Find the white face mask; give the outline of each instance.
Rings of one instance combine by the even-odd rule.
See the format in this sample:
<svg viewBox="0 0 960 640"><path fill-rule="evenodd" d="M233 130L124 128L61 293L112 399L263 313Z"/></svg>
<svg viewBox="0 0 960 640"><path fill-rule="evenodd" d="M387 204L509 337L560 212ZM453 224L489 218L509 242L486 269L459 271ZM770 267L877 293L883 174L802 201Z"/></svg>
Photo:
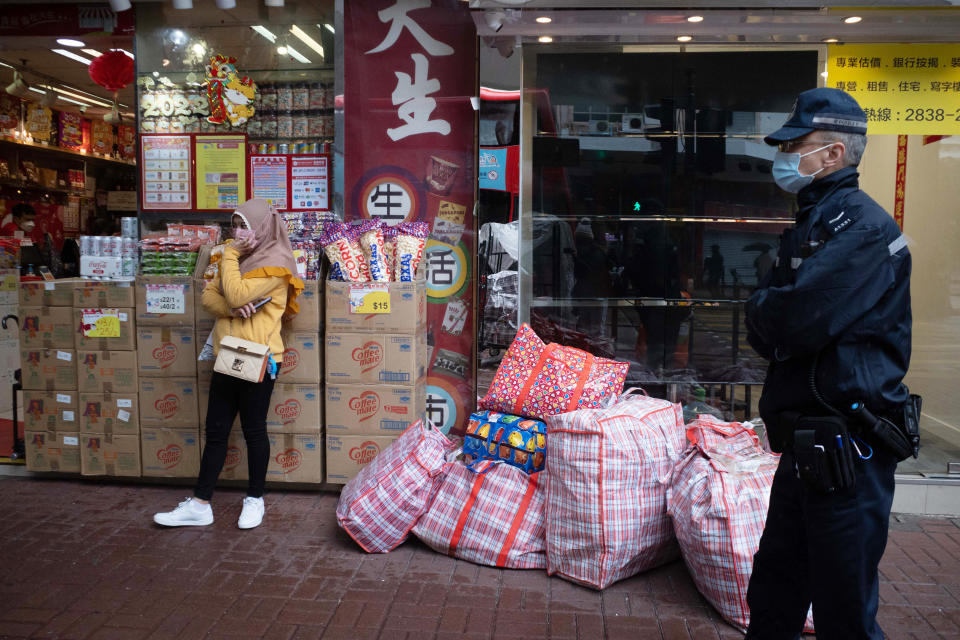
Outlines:
<svg viewBox="0 0 960 640"><path fill-rule="evenodd" d="M24 221L20 223L20 228L26 233L30 233L34 229L36 225L35 221Z"/></svg>
<svg viewBox="0 0 960 640"><path fill-rule="evenodd" d="M811 183L816 175L822 171L823 167L809 175L802 174L799 169L799 165L802 158L833 146L833 142L804 154L777 151L772 165L772 174L777 185L782 189L790 193L796 193Z"/></svg>

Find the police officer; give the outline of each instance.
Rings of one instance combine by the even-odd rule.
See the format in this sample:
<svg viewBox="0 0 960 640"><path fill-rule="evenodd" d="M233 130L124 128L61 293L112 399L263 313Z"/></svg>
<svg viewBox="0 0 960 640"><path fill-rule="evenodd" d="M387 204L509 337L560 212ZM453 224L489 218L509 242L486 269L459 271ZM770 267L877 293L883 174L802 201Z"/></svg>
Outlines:
<svg viewBox="0 0 960 640"><path fill-rule="evenodd" d="M907 428L905 415L911 396L902 381L908 367L911 345L910 276L912 259L894 218L859 188L857 167L866 145L866 114L849 94L836 89L820 88L801 93L786 123L764 140L779 147L771 170L778 186L797 195L799 208L794 225L783 234L776 264L745 305L749 343L770 363L759 407L775 451L783 452L772 486L768 514L747 593L751 616L747 639L775 640L799 638L811 602L818 640L883 639L878 621L878 565L886 545L896 463L905 456L902 447L896 450L870 426L894 426L902 434Z"/></svg>

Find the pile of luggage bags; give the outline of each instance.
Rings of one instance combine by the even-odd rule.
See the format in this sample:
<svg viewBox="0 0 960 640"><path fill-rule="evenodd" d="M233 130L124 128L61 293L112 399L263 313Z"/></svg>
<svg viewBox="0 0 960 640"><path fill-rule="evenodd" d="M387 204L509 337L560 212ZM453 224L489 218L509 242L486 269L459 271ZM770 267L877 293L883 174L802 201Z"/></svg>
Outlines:
<svg viewBox="0 0 960 640"><path fill-rule="evenodd" d="M489 410L472 415L462 448L428 424L415 422L343 489L336 513L340 526L368 553L386 553L400 545L411 532L438 552L480 564L513 569L540 569L596 590L683 556L698 589L728 622L744 631L749 621L746 590L767 511L770 489L779 458L765 450L749 424L727 423L705 414L684 426L680 405L633 390L622 393L627 366L560 345L544 345L525 324L509 349L481 406Z"/></svg>

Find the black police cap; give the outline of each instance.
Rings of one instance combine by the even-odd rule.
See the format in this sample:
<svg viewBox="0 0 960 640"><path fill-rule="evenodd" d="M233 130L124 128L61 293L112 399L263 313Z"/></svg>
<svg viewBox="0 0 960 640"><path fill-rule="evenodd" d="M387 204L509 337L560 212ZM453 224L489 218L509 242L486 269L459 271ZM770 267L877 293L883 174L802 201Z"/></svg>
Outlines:
<svg viewBox="0 0 960 640"><path fill-rule="evenodd" d="M817 88L803 92L799 95L787 120L781 128L765 137L764 141L769 145L775 145L801 137L815 130L824 130L863 134L867 132L867 119L863 110L852 96L842 90L831 88Z"/></svg>

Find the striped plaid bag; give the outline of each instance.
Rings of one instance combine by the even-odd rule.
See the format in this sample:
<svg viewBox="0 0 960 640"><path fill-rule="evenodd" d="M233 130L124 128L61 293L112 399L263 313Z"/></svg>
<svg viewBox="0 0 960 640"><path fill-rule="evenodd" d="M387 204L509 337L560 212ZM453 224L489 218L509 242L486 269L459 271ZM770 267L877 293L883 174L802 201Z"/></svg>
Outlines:
<svg viewBox="0 0 960 640"><path fill-rule="evenodd" d="M546 568L543 476L542 472L529 475L517 468L499 461L481 460L467 466L458 462L448 467L428 511L414 526L413 533L429 546L438 552L480 564L513 569Z"/></svg>
<svg viewBox="0 0 960 640"><path fill-rule="evenodd" d="M421 420L412 424L343 488L336 512L338 524L368 553L383 553L391 551L403 542L416 521L428 509L432 494L442 477L441 473L446 463L446 455L454 449L453 445L439 430Z"/></svg>
<svg viewBox="0 0 960 640"><path fill-rule="evenodd" d="M750 620L746 596L753 560L765 523L771 487L779 458L763 450L754 431L744 424L722 422L712 416L701 415L687 427L687 438L694 446L676 468L667 493L668 511L672 519L683 557L698 589L729 623L745 631ZM808 618L807 627L812 630L812 621Z"/></svg>
<svg viewBox="0 0 960 640"><path fill-rule="evenodd" d="M617 581L676 558L677 548L671 523L666 511L666 480L685 447L681 407L668 401L632 394L630 390L607 409L584 410L548 417L547 492L547 544L548 572L596 589L602 589Z"/></svg>

